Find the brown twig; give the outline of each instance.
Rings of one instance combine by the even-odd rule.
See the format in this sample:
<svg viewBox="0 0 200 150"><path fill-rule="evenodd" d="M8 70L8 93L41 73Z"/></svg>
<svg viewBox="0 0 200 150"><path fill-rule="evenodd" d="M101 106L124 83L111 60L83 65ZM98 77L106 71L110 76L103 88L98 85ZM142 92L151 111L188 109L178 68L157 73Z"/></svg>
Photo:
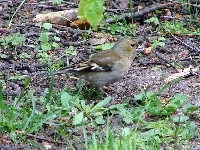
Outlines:
<svg viewBox="0 0 200 150"><path fill-rule="evenodd" d="M147 61L139 60L139 63L145 66L150 65L163 65L163 63L161 62L155 62Z"/></svg>
<svg viewBox="0 0 200 150"><path fill-rule="evenodd" d="M200 53L200 49L194 45L192 45L192 43L183 42L183 41L172 34L171 35L174 39L182 44L187 47L192 51L190 52Z"/></svg>
<svg viewBox="0 0 200 150"><path fill-rule="evenodd" d="M17 132L17 133L26 135L26 136L34 138L45 141L49 142L63 145L67 145L65 142L57 141L49 139L46 137L37 136L32 134L28 134L24 132L20 131Z"/></svg>
<svg viewBox="0 0 200 150"><path fill-rule="evenodd" d="M200 21L198 20L191 19L183 18L176 18L172 16L164 16L162 17L168 20L172 20L172 21L176 19L176 20L185 22L189 22L192 21L190 22L200 23Z"/></svg>
<svg viewBox="0 0 200 150"><path fill-rule="evenodd" d="M123 19L128 18L132 19L133 18L140 17L144 16L144 15L156 10L161 9L167 8L171 6L173 6L176 4L174 3L164 3L166 4L161 4L151 5L150 7L146 8L143 9L143 10L133 13L134 14L129 13L125 13L122 15L118 16L118 21L122 21ZM107 23L111 23L115 22L114 18L110 18L106 20Z"/></svg>
<svg viewBox="0 0 200 150"><path fill-rule="evenodd" d="M166 66L169 67L169 66L173 68L176 69L176 67L174 65L171 64L172 63L167 60L161 56L162 56L153 50L152 51L159 59L163 60L164 62L166 62L164 63L166 67ZM165 63L166 63L166 64Z"/></svg>

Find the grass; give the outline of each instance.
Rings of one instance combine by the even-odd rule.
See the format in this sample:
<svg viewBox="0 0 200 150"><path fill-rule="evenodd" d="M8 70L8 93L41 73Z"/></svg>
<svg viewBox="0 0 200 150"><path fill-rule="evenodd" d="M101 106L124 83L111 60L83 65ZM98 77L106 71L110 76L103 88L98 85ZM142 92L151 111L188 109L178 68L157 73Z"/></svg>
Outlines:
<svg viewBox="0 0 200 150"><path fill-rule="evenodd" d="M97 103L91 103L87 104L83 98L81 86L77 90L77 92L72 92L66 87L58 94L54 89L54 76L51 80L50 88L40 97L34 97L34 90L29 90L27 93L23 92L15 100L13 104L6 104L2 94L0 94L0 103L1 111L0 116L1 134L9 133L12 140L15 144L21 143L22 141L30 144L31 140L24 137L29 137L29 134L36 136L44 132L54 132L54 136L52 138L56 141L62 137L66 144L73 149L77 149L72 143L80 144L80 147L90 150L110 149L114 149L118 150L123 149L159 149L162 147L174 147L174 149L180 148L180 146L198 135L196 124L190 119L190 114L196 111L199 107L189 106L187 105L183 107L183 104L188 101L187 95L177 94L162 103L162 99L156 93L149 91L144 91L134 97L137 103L133 106L131 106L127 103L118 104L107 107L105 106L110 102L111 97L104 98ZM119 116L122 118L121 123L116 126L113 126L113 120L115 116ZM73 134L77 132L84 137L82 141L77 136ZM179 110L184 110L180 114ZM29 79L26 84L28 86ZM84 92L91 92L89 90ZM35 148L34 144L31 145Z"/></svg>

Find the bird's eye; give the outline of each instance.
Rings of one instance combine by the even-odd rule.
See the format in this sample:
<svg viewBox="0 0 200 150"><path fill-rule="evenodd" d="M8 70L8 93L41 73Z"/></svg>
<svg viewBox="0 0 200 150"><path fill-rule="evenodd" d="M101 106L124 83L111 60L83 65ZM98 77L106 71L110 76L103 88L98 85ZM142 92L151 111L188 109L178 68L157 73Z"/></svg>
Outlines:
<svg viewBox="0 0 200 150"><path fill-rule="evenodd" d="M136 45L134 44L129 44L133 47Z"/></svg>

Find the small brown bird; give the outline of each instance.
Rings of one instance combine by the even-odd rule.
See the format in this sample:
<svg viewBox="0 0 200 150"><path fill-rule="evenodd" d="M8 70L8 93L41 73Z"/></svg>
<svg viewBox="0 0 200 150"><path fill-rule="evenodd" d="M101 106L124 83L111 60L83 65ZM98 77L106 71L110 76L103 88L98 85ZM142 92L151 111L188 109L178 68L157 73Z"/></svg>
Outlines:
<svg viewBox="0 0 200 150"><path fill-rule="evenodd" d="M55 72L55 74L65 74L72 73L73 75L85 80L89 82L89 83L97 88L101 88L106 85L108 85L117 81L123 78L124 75L126 75L130 67L135 56L135 50L138 44L138 40L133 40L126 38L121 38L121 39L117 41L115 45L110 49L105 51L102 51L93 55L92 56L87 62L78 64L75 68L67 69Z"/></svg>

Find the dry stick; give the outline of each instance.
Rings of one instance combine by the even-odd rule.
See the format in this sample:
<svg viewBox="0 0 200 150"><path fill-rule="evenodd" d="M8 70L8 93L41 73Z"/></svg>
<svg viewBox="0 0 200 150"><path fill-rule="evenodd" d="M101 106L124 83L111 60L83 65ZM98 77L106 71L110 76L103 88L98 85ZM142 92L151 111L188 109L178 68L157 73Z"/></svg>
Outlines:
<svg viewBox="0 0 200 150"><path fill-rule="evenodd" d="M107 12L111 12L115 14L120 15L122 13L117 11L124 11L124 9L107 9L105 8L106 13Z"/></svg>
<svg viewBox="0 0 200 150"><path fill-rule="evenodd" d="M157 53L153 50L152 51L157 57L167 63L164 65L168 67L170 66L171 67L175 69L177 68L175 66L170 63L172 62L170 62L164 58L159 54ZM168 66L168 65L169 65L169 66Z"/></svg>
<svg viewBox="0 0 200 150"><path fill-rule="evenodd" d="M200 49L195 46L192 46L186 43L179 39L175 36L172 34L171 35L174 39L182 44L192 50L190 51L193 52L200 53Z"/></svg>
<svg viewBox="0 0 200 150"><path fill-rule="evenodd" d="M172 16L163 16L163 18L165 18L169 20L175 20L176 19L178 21L183 21L187 22L192 21L193 22L200 23L200 21L192 19L193 20L184 18L178 18L178 19Z"/></svg>
<svg viewBox="0 0 200 150"><path fill-rule="evenodd" d="M173 6L176 4L174 3L168 3L164 4L159 4L151 5L150 7L142 9L143 10L133 13L134 14L129 13L125 13L122 15L118 16L118 21L121 21L127 17L131 19L134 18L144 16L144 15L156 10L161 9L167 8L171 6ZM107 23L111 23L115 22L114 18L110 18L106 20Z"/></svg>
<svg viewBox="0 0 200 150"><path fill-rule="evenodd" d="M184 2L177 2L177 1L175 2L181 4L185 4L198 8L199 10L200 6L198 5L200 2L199 0L197 0L198 2L198 3L194 1L192 3L192 0L190 0L190 3Z"/></svg>
<svg viewBox="0 0 200 150"><path fill-rule="evenodd" d="M26 135L26 136L34 138L41 140L43 140L49 142L55 143L57 144L68 145L64 142L58 141L48 139L44 137L38 136L31 134L26 134L26 133L22 131L18 131L17 133Z"/></svg>
<svg viewBox="0 0 200 150"><path fill-rule="evenodd" d="M117 9L121 8L116 4L116 3L112 1L112 5Z"/></svg>
<svg viewBox="0 0 200 150"><path fill-rule="evenodd" d="M200 1L198 0L190 0L190 3L196 4L200 4Z"/></svg>
<svg viewBox="0 0 200 150"><path fill-rule="evenodd" d="M161 62L153 62L147 61L139 60L139 63L145 66L150 65L163 65L163 63Z"/></svg>

